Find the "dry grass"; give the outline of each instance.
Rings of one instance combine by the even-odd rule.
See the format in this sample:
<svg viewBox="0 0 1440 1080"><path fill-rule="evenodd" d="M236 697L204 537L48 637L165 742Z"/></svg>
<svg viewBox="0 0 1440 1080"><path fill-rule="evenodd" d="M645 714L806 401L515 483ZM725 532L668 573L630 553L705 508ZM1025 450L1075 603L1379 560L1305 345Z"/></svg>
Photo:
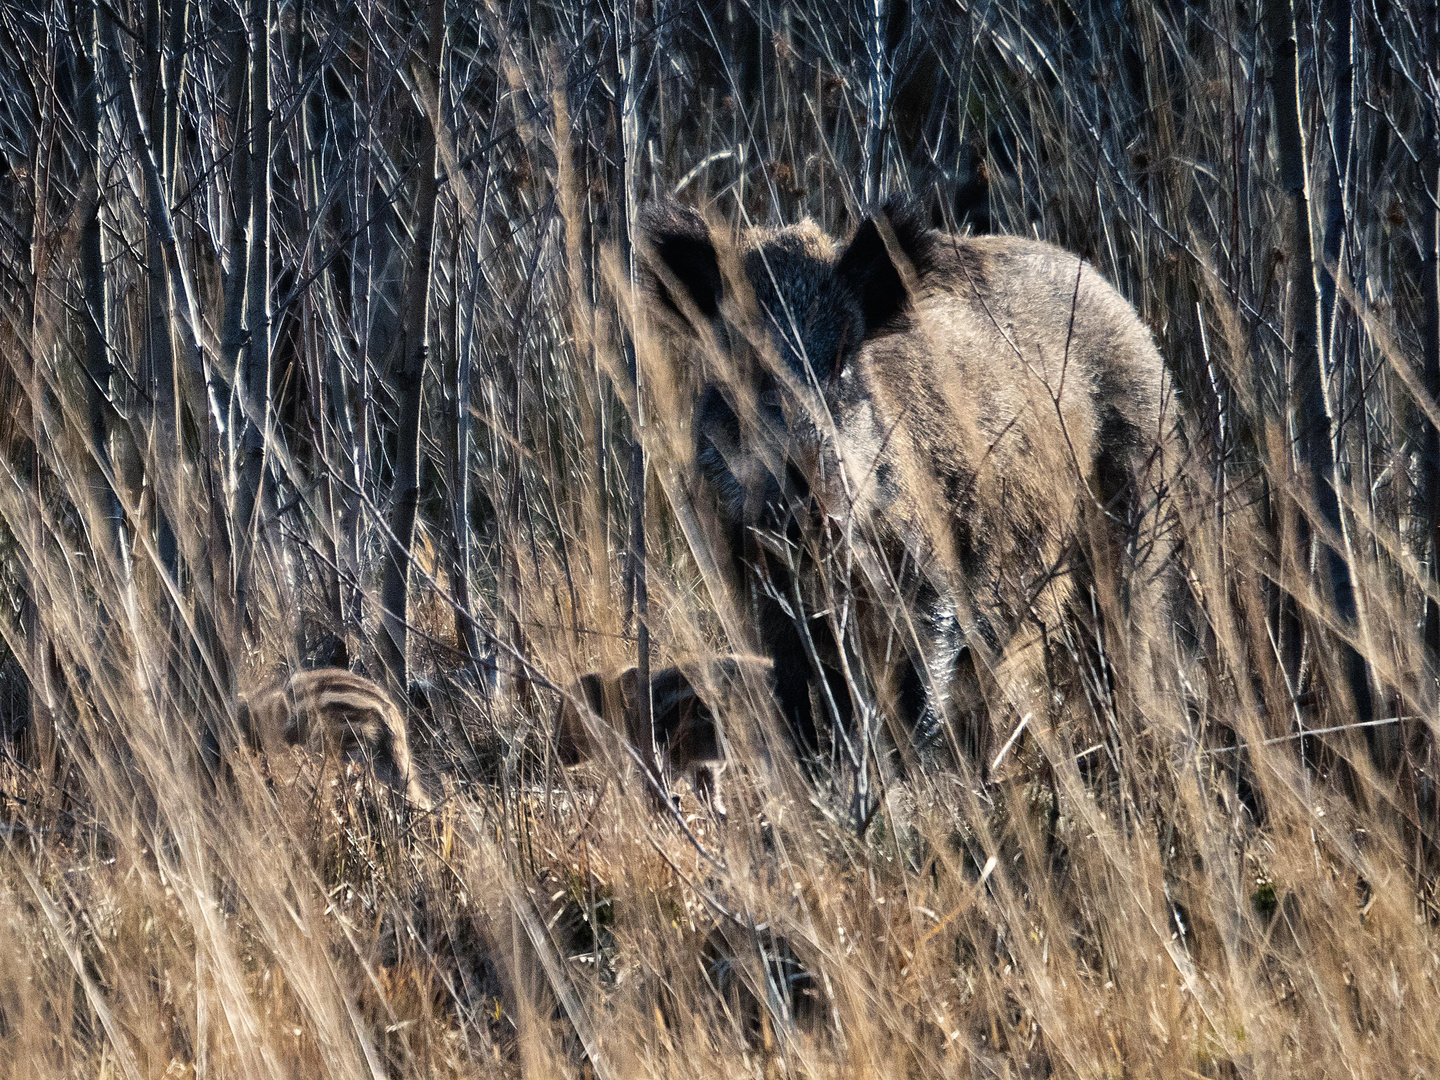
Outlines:
<svg viewBox="0 0 1440 1080"><path fill-rule="evenodd" d="M1440 1063L1440 940L1436 903L1435 678L1419 630L1434 571L1420 494L1435 405L1425 390L1426 214L1435 214L1437 64L1420 4L1297 6L1316 240L1337 278L1325 339L1347 534L1360 620L1341 619L1302 546L1312 489L1294 462L1285 237L1260 15L1236 3L888 5L826 3L408 5L398 0L270 5L272 141L266 481L253 522L232 519L244 472L231 383L242 343L247 205L244 33L227 2L152 5L87 3L3 4L0 331L5 677L28 703L29 731L0 747L0 1077L578 1076L1423 1077ZM625 572L632 435L646 447L649 626L656 661L753 648L742 606L721 574L689 458L689 373L674 371L624 284L624 206L682 185L728 221L815 219L842 234L870 196L911 190L949 227L1037 233L1093 258L1154 328L1180 393L1187 456L1168 498L1190 625L1155 611L1093 625L1050 626L1053 682L1042 695L992 709L998 768L870 769L879 804L862 824L852 811L856 774L839 756L805 774L762 687L726 714L728 823L717 825L685 794L677 820L653 812L623 750L565 774L543 738L558 684L635 660ZM328 631L373 667L400 401L387 378L401 332L423 132L436 134L441 176L429 278L420 512L410 577L410 667L429 687L413 736L440 809L418 814L352 768L235 756L220 784L203 769L202 733L233 718L234 693L296 663ZM86 364L84 219L100 193L104 452L97 453ZM1382 724L1357 730L1338 666L1341 635L1370 662ZM124 101L144 112L179 243L167 256ZM87 163L77 47L100 60L98 179ZM439 84L424 67L429 10L447 26ZM179 272L192 285L203 368L190 362ZM1354 82L1344 84L1337 18L1353 18ZM858 689L884 709L884 664L872 656ZM249 584L248 619L236 630L233 570ZM644 424L626 362L629 334L643 384ZM216 374L222 425L204 407L205 374ZM166 52L175 11L189 12L180 52ZM456 603L474 619L480 647L469 656Z"/></svg>

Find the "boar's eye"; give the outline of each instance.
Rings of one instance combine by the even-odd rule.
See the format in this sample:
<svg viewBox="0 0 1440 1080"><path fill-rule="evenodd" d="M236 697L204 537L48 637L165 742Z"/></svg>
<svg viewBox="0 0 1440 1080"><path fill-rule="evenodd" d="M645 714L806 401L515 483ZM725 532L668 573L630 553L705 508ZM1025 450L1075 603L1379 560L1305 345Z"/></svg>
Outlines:
<svg viewBox="0 0 1440 1080"><path fill-rule="evenodd" d="M778 388L763 390L758 396L759 402L766 407L779 408L783 403L782 393Z"/></svg>

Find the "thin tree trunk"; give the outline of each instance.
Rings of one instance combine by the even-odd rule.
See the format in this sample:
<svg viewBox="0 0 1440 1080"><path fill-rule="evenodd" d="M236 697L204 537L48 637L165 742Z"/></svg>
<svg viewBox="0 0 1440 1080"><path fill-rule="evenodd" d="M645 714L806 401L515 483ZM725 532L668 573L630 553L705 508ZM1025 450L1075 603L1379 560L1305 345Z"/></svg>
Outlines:
<svg viewBox="0 0 1440 1080"><path fill-rule="evenodd" d="M270 181L271 133L269 71L272 0L250 0L248 25L250 48L249 232L246 277L246 327L249 335L241 373L236 377L236 390L240 393L244 418L235 498L236 576L236 612L239 629L243 632L255 618L250 603L254 572L253 555L258 526L255 519L263 484L266 444L272 414L270 359Z"/></svg>
<svg viewBox="0 0 1440 1080"><path fill-rule="evenodd" d="M398 361L392 366L392 382L399 413L395 472L392 483L390 528L381 597L383 626L379 642L380 660L392 684L403 691L408 684L407 655L407 621L410 556L419 494L421 404L426 353L427 316L431 275L431 254L437 196L437 140L433 125L425 121L420 149L421 167L417 191L414 245L404 281ZM433 83L438 86L444 33L444 0L430 0L427 66Z"/></svg>
<svg viewBox="0 0 1440 1080"><path fill-rule="evenodd" d="M634 427L628 478L631 502L629 577L636 628L636 659L638 695L638 731L642 760L654 779L658 779L658 751L655 739L651 685L650 647L645 518L646 496L646 468L643 444L645 423L643 379L632 335L622 330L626 366L635 397L632 418ZM638 107L640 88L637 84L639 57L636 11L633 0L625 0L623 28L616 38L617 62L623 94L621 118L624 250L630 290L635 290L637 281L633 229L638 207L636 168L640 151Z"/></svg>
<svg viewBox="0 0 1440 1080"><path fill-rule="evenodd" d="M43 106L36 94L35 109L40 125L30 169L33 187L33 211L30 230L31 276L22 291L24 339L17 334L15 359L25 385L29 407L29 434L22 452L28 496L24 524L32 551L43 550L45 531L42 480L42 457L39 450L46 432L47 397L35 347L40 338L38 299L41 284L49 275L48 198L50 148L56 132L53 102ZM21 560L17 560L22 588L20 615L24 628L27 647L30 717L28 736L22 743L22 759L37 771L46 791L57 773L61 745L56 726L56 696L50 678L53 647L41 612L51 609L44 588L44 575L31 575ZM55 85L54 50L47 49L46 83ZM76 41L77 53L86 50L83 41Z"/></svg>
<svg viewBox="0 0 1440 1080"><path fill-rule="evenodd" d="M868 0L866 15L866 50L870 68L867 98L867 119L864 148L863 199L868 208L883 199L884 175L885 126L889 106L889 60L886 37L887 19L887 0Z"/></svg>
<svg viewBox="0 0 1440 1080"><path fill-rule="evenodd" d="M167 289L162 244L154 228L146 228L148 282L147 367L144 377L157 427L158 442L153 447L152 459L146 465L159 471L169 471L178 454L172 340L168 320ZM183 45L184 0L178 4L179 12L171 11L171 32L164 49L176 54L172 59L162 53L161 6L157 0L147 3L142 77L150 103L150 132L163 132L163 147L158 164L167 201L173 197L175 162L171 148L178 132L178 86L173 95L163 83L168 69L179 67L179 50ZM161 498L157 499L158 546L162 565L173 581L179 577L178 545L164 503L173 486L159 477L151 477ZM178 71L168 70L168 79L178 80Z"/></svg>
<svg viewBox="0 0 1440 1080"><path fill-rule="evenodd" d="M478 198L461 176L452 173L450 181L457 194L454 284L454 328L455 354L451 383L454 393L454 412L447 422L453 441L451 458L452 532L452 573L457 637L461 642L477 686L492 693L498 686L499 676L493 632L482 632L472 610L471 517L472 478L469 466L474 439L472 419L472 380L478 348L483 350L483 334L476 333L487 315L493 315L494 303L487 277L487 219L492 190L488 153L481 163L482 175ZM474 250L468 266L470 285L467 299L462 301L462 276L458 263L467 218L474 222ZM442 141L437 148L447 170L459 167L453 147ZM441 86L437 86L434 107L437 124L444 115ZM437 138L448 141L452 137L446 129L437 129Z"/></svg>
<svg viewBox="0 0 1440 1080"><path fill-rule="evenodd" d="M340 476L348 455L344 447L337 451L336 439L343 441L349 425L342 391L344 376L337 349L320 326L321 317L312 298L318 288L323 304L333 288L333 273L327 265L328 253L322 248L315 252L317 283L302 296L302 337L310 386L308 396L316 442L314 452L320 468L318 480L321 526L315 539L322 552L317 572L329 611L332 631L343 636L345 620L342 586L341 517L339 509L344 498ZM304 95L299 108L298 141L294 153L304 191L302 232L325 235L322 222L324 194L321 126L317 114L322 102L312 90L312 70L318 67L319 52L305 32L305 0L296 0L292 53L298 62L297 83ZM300 271L310 273L311 263L307 263ZM333 403L334 421L326 407Z"/></svg>
<svg viewBox="0 0 1440 1080"><path fill-rule="evenodd" d="M456 636L468 666L480 686L489 686L494 657L482 653L476 626L470 607L470 485L469 462L471 444L470 397L471 361L461 309L459 282L459 269L461 229L457 220L452 260L454 269L453 328L454 359L447 373L446 449L451 499L451 590L453 595Z"/></svg>
<svg viewBox="0 0 1440 1080"><path fill-rule="evenodd" d="M1321 332L1318 285L1309 208L1308 170L1298 78L1299 69L1293 0L1267 0L1265 15L1273 56L1272 88L1281 183L1288 201L1289 291L1293 328L1289 403L1293 412L1299 461L1310 482L1310 495L1325 527L1343 542L1341 548L1309 534L1305 545L1315 545L1316 562L1323 571L1340 623L1349 629L1357 628L1357 603L1348 554L1350 545L1339 502L1332 415L1320 353ZM1373 702L1367 665L1358 651L1344 641L1338 643L1343 677L1359 723L1373 719Z"/></svg>
<svg viewBox="0 0 1440 1080"><path fill-rule="evenodd" d="M371 455L372 364L371 287L374 281L375 246L371 211L375 178L372 121L374 96L373 43L368 35L365 41L358 99L352 105L351 118L356 132L355 165L357 193L351 225L355 236L349 288L351 321L357 341L356 377L331 389L338 399L343 395L349 429L349 471L341 505L342 591L346 638L357 647L362 640L366 596L362 577L365 510Z"/></svg>
<svg viewBox="0 0 1440 1080"><path fill-rule="evenodd" d="M100 176L99 92L96 60L98 44L98 8L92 3L86 7L83 22L83 47L77 51L78 122L88 161L81 231L81 266L85 312L83 317L88 421L92 456L90 465L92 506L104 519L103 533L116 569L128 574L123 514L110 478L111 462L109 447L110 373L107 344L108 317L102 246Z"/></svg>
<svg viewBox="0 0 1440 1080"><path fill-rule="evenodd" d="M169 193L172 200L177 196L181 166L179 148L180 97L184 68L185 33L188 25L189 0L168 0L168 32L164 58L164 104L163 157L162 170L169 183Z"/></svg>
<svg viewBox="0 0 1440 1080"><path fill-rule="evenodd" d="M1426 390L1432 402L1440 401L1440 97L1431 97L1426 104L1426 137L1422 163L1422 182L1429 187L1429 204L1422 206L1423 219L1421 233L1423 263L1421 276L1423 311L1422 334L1422 368ZM1426 536L1430 549L1430 567L1432 586L1440 582L1440 431L1432 424L1426 424L1421 494L1425 516ZM1425 614L1424 635L1433 675L1440 675L1440 604L1428 599ZM1432 71L1440 71L1440 5L1432 1L1427 7L1427 53Z"/></svg>
<svg viewBox="0 0 1440 1080"><path fill-rule="evenodd" d="M1322 263L1320 267L1320 307L1323 324L1323 347L1331 365L1338 363L1335 341L1336 303L1336 275L1343 255L1347 222L1346 209L1353 157L1354 57L1353 31L1354 21L1353 0L1333 0L1328 6L1332 18L1331 67L1335 81L1330 126L1331 147L1330 166L1326 175L1326 205Z"/></svg>
<svg viewBox="0 0 1440 1080"><path fill-rule="evenodd" d="M239 631L234 609L234 525L228 500L234 485L231 471L236 455L234 389L240 373L240 359L244 346L244 290L246 278L242 217L249 217L250 157L245 133L248 40L239 13L227 10L225 38L231 58L226 98L234 141L230 149L229 212L226 217L221 263L221 288L222 302L219 367L223 379L217 379L214 372L208 374L209 405L225 410L207 432L211 442L207 449L208 523L211 549L224 558L200 570L216 606L215 636L230 649L237 647Z"/></svg>
<svg viewBox="0 0 1440 1080"><path fill-rule="evenodd" d="M233 381L240 371L240 358L244 348L244 289L246 277L246 263L242 249L244 234L242 216L248 218L250 209L248 137L242 134L246 117L246 94L248 41L243 23L237 14L231 13L227 42L233 58L229 71L227 94L230 126L235 140L231 148L229 185L230 207L223 244L222 271L222 311L220 340L221 366Z"/></svg>

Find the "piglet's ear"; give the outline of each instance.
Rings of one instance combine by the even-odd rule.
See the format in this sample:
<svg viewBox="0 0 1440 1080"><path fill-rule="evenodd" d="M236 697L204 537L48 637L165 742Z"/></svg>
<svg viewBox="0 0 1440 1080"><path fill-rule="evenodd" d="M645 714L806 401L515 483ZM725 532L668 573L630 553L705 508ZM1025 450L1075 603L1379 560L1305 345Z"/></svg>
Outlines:
<svg viewBox="0 0 1440 1080"><path fill-rule="evenodd" d="M912 302L911 290L933 263L934 238L915 209L891 202L878 214L867 218L857 230L837 264L836 274L851 290L860 303L865 319L865 337L869 337L898 327Z"/></svg>
<svg viewBox="0 0 1440 1080"><path fill-rule="evenodd" d="M696 209L673 202L661 202L647 205L638 216L638 235L647 251L647 276L649 285L661 302L675 314L684 315L688 304L705 319L714 319L718 315L723 286L715 247L704 219Z"/></svg>

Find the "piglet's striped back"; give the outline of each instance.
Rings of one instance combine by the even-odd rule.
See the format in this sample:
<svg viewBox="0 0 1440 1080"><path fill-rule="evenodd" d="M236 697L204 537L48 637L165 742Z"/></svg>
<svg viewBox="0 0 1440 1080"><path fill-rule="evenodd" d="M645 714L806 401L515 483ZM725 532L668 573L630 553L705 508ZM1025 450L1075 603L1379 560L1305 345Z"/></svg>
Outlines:
<svg viewBox="0 0 1440 1080"><path fill-rule="evenodd" d="M297 672L280 685L243 702L239 717L248 742L260 750L268 745L314 745L318 743L349 758L370 760L378 777L421 809L429 809L432 804L417 776L411 756L404 714L381 684L339 667Z"/></svg>

